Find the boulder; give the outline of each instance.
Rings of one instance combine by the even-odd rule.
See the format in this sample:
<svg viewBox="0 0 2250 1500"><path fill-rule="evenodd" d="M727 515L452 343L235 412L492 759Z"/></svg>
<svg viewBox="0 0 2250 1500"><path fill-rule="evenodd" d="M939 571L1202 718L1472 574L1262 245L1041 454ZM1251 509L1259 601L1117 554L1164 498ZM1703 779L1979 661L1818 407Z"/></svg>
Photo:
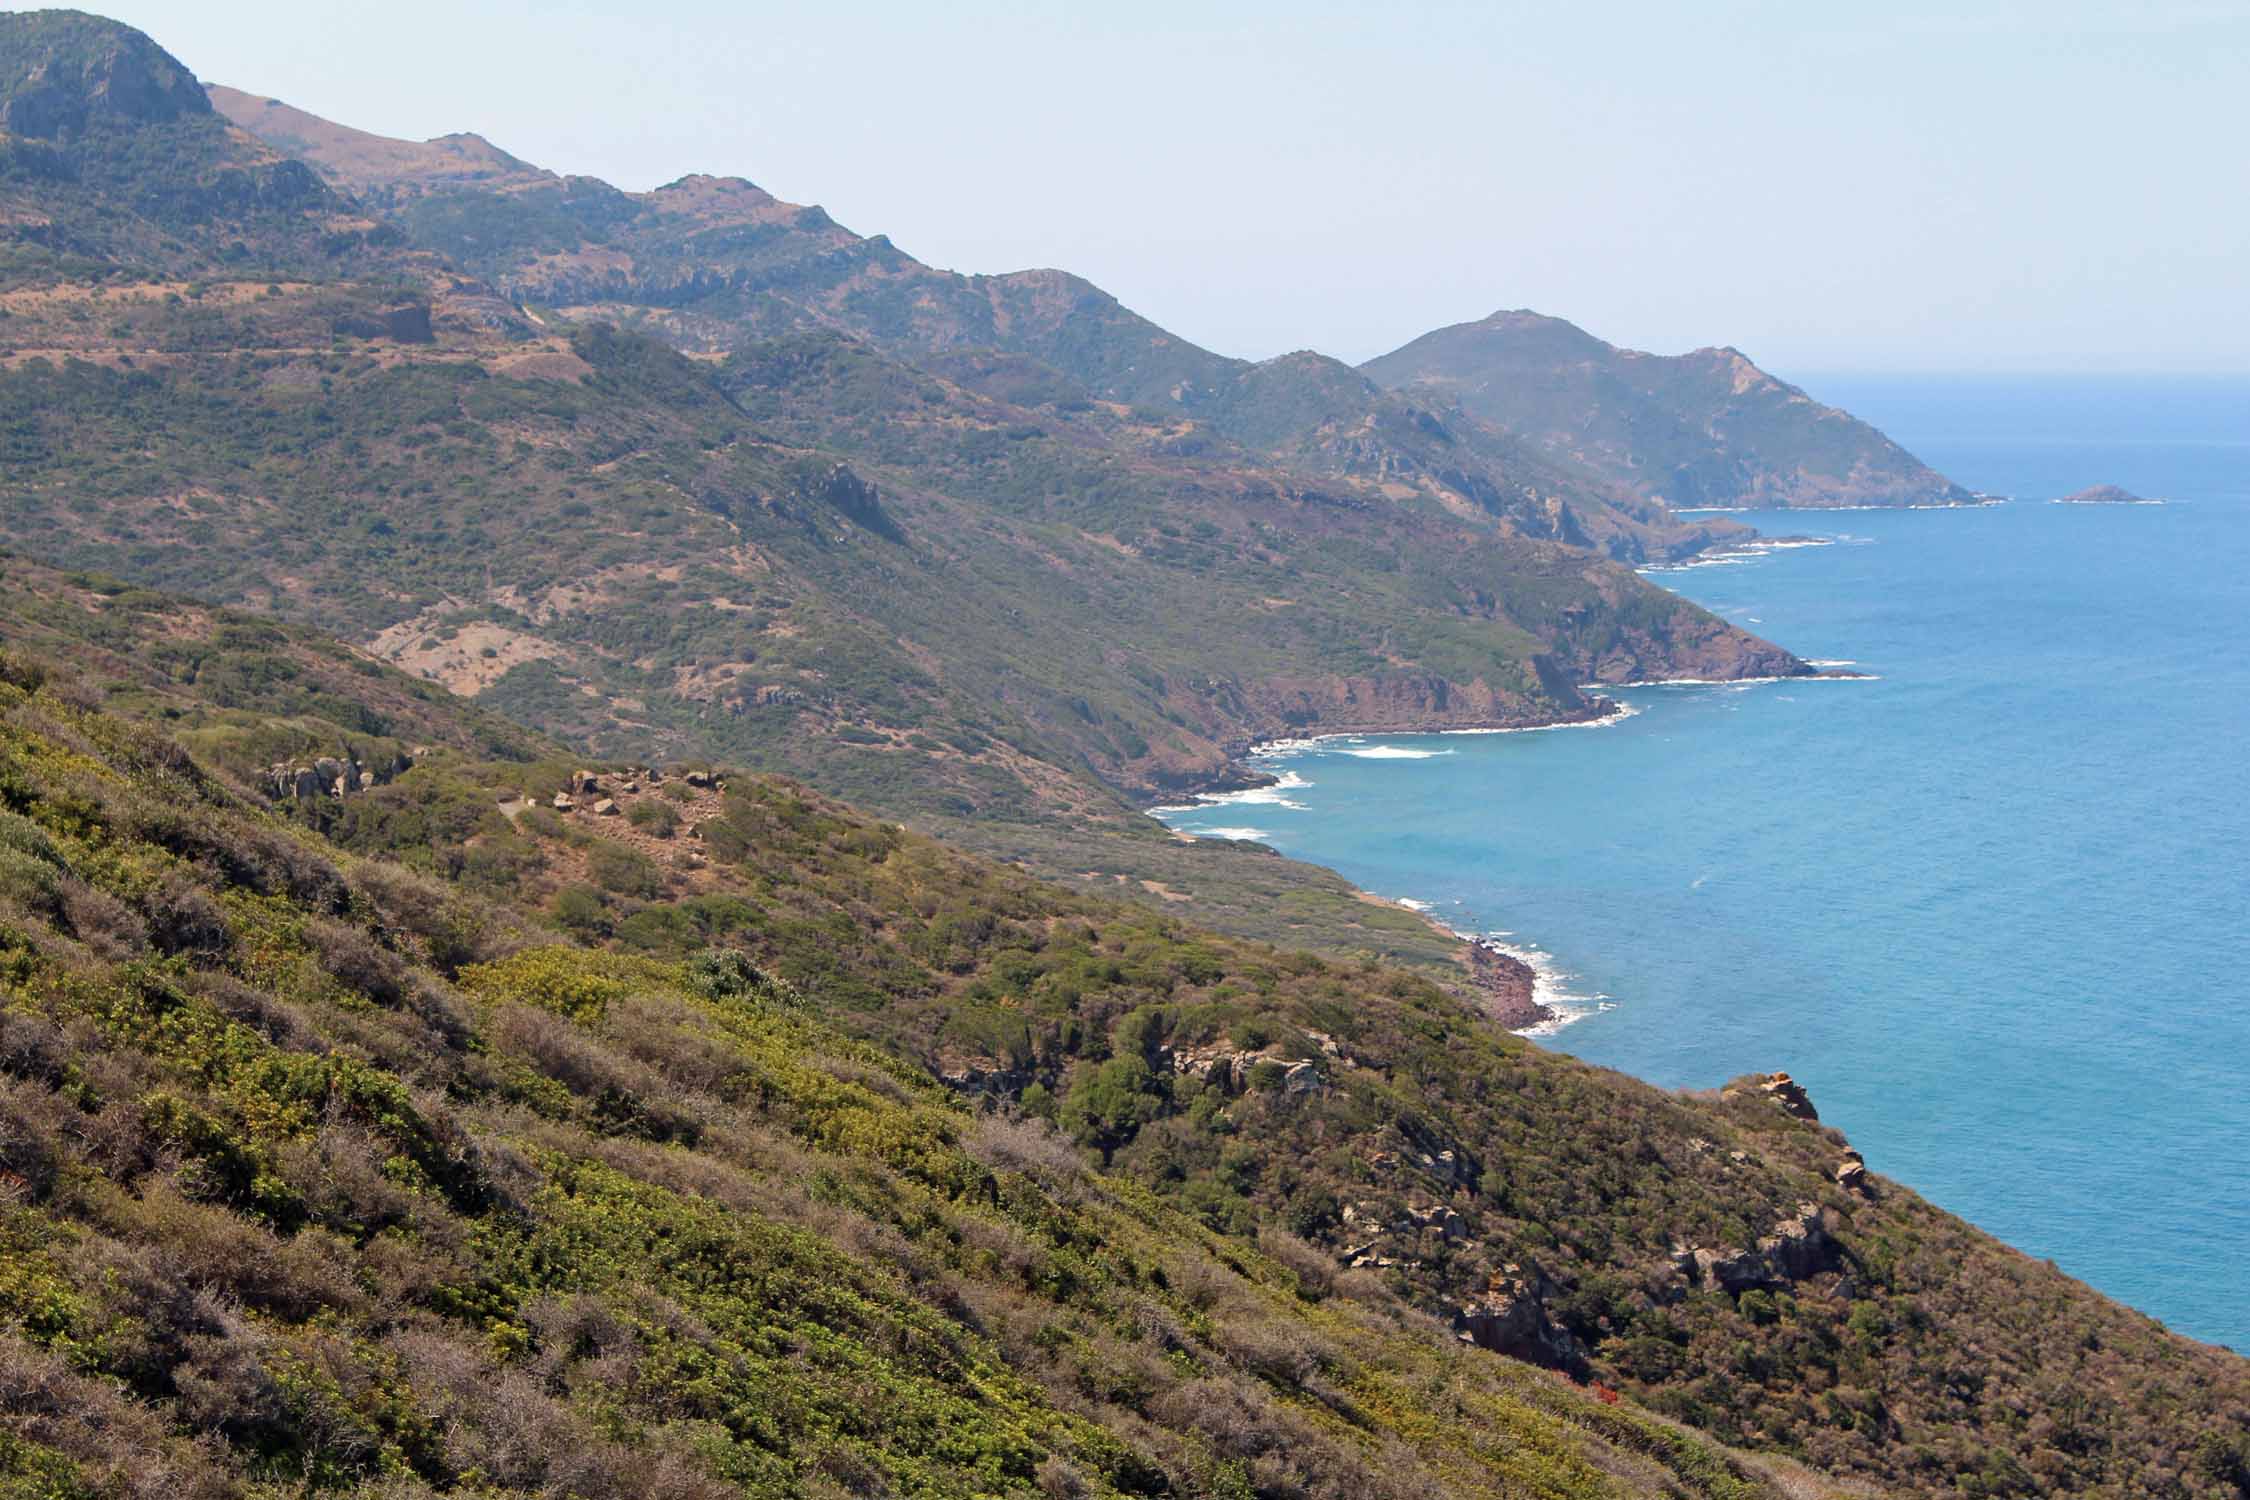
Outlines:
<svg viewBox="0 0 2250 1500"><path fill-rule="evenodd" d="M555 810L563 812L569 812L575 809L577 805L576 801L568 792L558 792L552 800L552 805Z"/></svg>
<svg viewBox="0 0 2250 1500"><path fill-rule="evenodd" d="M614 800L605 797L597 800L592 804L592 812L599 816L616 816L619 811L618 805Z"/></svg>
<svg viewBox="0 0 2250 1500"><path fill-rule="evenodd" d="M1409 1208L1409 1217L1418 1228L1434 1232L1449 1243L1465 1239L1468 1225L1461 1215L1449 1205L1437 1205L1429 1208Z"/></svg>

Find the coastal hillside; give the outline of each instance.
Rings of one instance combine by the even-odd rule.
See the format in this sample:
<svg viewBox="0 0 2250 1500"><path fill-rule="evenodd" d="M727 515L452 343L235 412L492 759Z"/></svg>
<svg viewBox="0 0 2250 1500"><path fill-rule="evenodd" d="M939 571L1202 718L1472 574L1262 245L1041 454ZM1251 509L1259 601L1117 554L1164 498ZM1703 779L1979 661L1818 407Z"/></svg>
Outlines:
<svg viewBox="0 0 2250 1500"><path fill-rule="evenodd" d="M158 735L95 711L23 657L0 662L0 1488L21 1496L212 1497L250 1493L644 1496L972 1495L1778 1496L1821 1492L1627 1403L1461 1344L1374 1281L1343 1285L1296 1239L1232 1237L1086 1160L1041 1120L974 1111L925 1073L823 1019L852 993L843 973L805 987L723 945L675 956L591 950L421 872L351 855L270 816ZM929 850L774 787L677 803L721 866L749 828L785 839L810 872L838 857L929 864ZM778 921L800 951L829 896L793 884L776 907L713 894L668 909L714 933ZM1067 914L1090 932L1108 911Z"/></svg>
<svg viewBox="0 0 2250 1500"><path fill-rule="evenodd" d="M1149 800L1239 781L1232 757L1261 738L1323 730L1576 722L1606 711L1588 683L1803 672L1796 658L1651 585L1607 554L1691 549L1729 531L1686 527L1485 436L1475 440L1317 357L1256 367L1216 423L1088 384L1122 346L1054 309L1045 356L1099 347L1070 368L968 339L888 339L878 317L813 316L779 283L687 269L666 298L733 310L724 349L616 304L545 302L499 252L581 242L576 224L679 238L679 255L761 245L808 276L807 243L840 235L733 184L683 186L658 209L581 179L557 179L455 138L411 150L223 94L270 142L230 123L148 37L88 16L0 16L0 102L17 122L10 160L54 165L0 179L11 214L0 262L0 527L40 560L314 626L571 744L614 756L711 756L777 770L1068 879L1110 878L1236 929L1403 957L1333 878L1269 858L1193 855L1137 814ZM279 162L303 191L248 218L236 201ZM1483 443L1521 469L1505 483L1471 451ZM875 242L852 240L845 262L890 265ZM644 246L636 286L666 260Z"/></svg>
<svg viewBox="0 0 2250 1500"><path fill-rule="evenodd" d="M1441 408L1453 406L1524 441L1552 458L1578 465L1636 493L1681 508L1714 506L1764 508L1968 503L1974 498L1869 426L1762 371L1737 350L1719 347L1668 357L1617 348L1560 319L1525 311L1503 311L1479 321L1433 331L1361 367L1381 387Z"/></svg>
<svg viewBox="0 0 2250 1500"><path fill-rule="evenodd" d="M1789 1495L2249 1494L2250 1364L2182 1339L1940 1213L1862 1162L1782 1076L1681 1097L1541 1051L1417 975L1249 944L964 855L778 780L696 768L476 759L455 734L387 782L303 795L205 766L71 672L12 656L0 687L0 1153L9 1253L0 1282L0 1469L45 1493L231 1493L243 1486L646 1493Z"/></svg>

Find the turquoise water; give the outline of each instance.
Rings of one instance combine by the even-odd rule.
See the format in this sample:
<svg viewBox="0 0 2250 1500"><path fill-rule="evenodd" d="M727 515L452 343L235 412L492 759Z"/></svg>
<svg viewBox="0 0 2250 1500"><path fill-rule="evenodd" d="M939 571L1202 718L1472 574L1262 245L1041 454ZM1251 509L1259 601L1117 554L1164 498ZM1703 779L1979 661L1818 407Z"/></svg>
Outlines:
<svg viewBox="0 0 2250 1500"><path fill-rule="evenodd" d="M1383 895L1423 900L1448 923L1534 950L1582 1015L1547 1044L1670 1086L1711 1086L1750 1069L1788 1069L1880 1171L2191 1335L2250 1351L2250 895L2250 651L2250 382L1827 381L1811 389L1870 418L1958 481L2020 500L1977 510L1753 515L1768 535L1817 534L1830 544L1663 575L1662 582L1809 658L1852 660L1876 679L1629 689L1634 716L1598 729L1329 741L1270 761L1296 785L1166 817L1182 829L1247 831ZM2100 481L2171 500L2161 508L2066 507L2037 502Z"/></svg>

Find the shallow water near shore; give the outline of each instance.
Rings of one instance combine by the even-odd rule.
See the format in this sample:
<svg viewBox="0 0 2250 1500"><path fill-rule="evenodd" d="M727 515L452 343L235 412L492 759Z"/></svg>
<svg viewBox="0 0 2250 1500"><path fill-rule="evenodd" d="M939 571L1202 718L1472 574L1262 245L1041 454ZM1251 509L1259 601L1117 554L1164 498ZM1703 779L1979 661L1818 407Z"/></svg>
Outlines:
<svg viewBox="0 0 2250 1500"><path fill-rule="evenodd" d="M1713 1086L1747 1070L1788 1069L1883 1173L2190 1335L2250 1350L2250 979L2237 950L2250 925L2250 653L2250 382L1828 381L1807 387L1869 418L1957 481L2016 501L1979 509L1749 515L1764 533L1832 542L1659 575L1665 584L1812 660L1853 664L1872 679L1625 689L1634 714L1593 730L1323 740L1270 758L1293 782L1275 794L1163 814L1177 828L1255 836L1383 895L1425 901L1439 920L1534 952L1580 1014L1545 1043L1669 1086ZM2046 500L2103 481L2170 502L2152 507L2056 506Z"/></svg>

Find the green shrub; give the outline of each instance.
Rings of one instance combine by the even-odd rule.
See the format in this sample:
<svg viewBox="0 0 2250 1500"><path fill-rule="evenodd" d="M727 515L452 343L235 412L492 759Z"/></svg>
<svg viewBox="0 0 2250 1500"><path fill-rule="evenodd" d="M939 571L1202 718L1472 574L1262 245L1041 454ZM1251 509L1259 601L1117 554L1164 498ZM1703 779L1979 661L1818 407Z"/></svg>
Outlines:
<svg viewBox="0 0 2250 1500"><path fill-rule="evenodd" d="M628 821L636 828L660 838L670 838L682 822L676 807L670 803L654 798L642 798L633 802L627 810Z"/></svg>

